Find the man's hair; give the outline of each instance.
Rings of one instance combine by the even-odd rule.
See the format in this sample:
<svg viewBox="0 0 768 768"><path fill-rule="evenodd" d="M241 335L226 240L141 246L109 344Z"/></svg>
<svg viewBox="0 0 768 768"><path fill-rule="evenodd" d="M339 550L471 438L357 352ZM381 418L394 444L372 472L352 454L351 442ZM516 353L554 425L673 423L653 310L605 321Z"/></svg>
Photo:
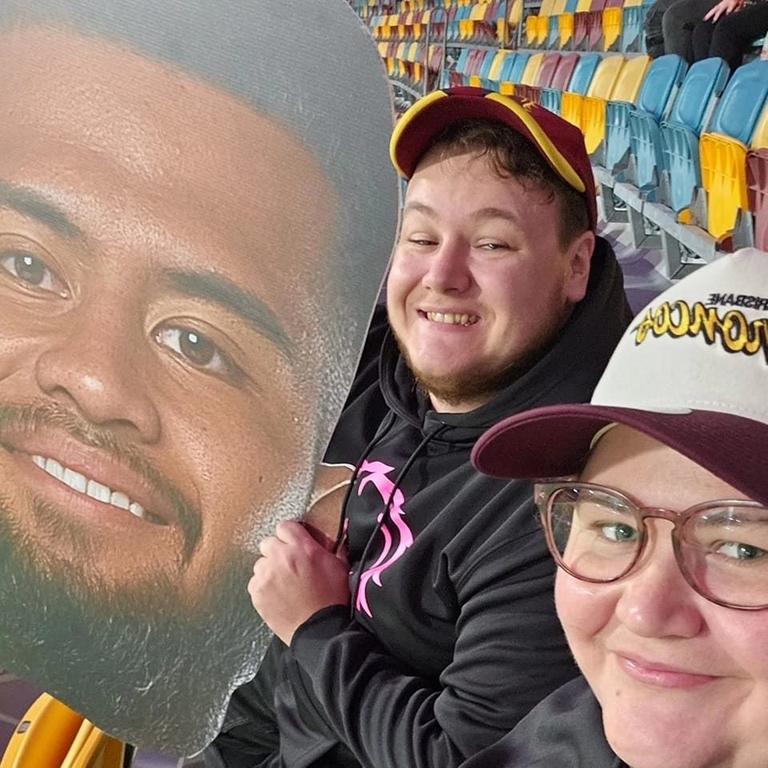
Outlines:
<svg viewBox="0 0 768 768"><path fill-rule="evenodd" d="M394 242L398 200L396 179L386 153L392 126L392 108L382 61L361 20L345 0L106 0L0 0L0 32L31 26L69 30L81 36L103 39L176 69L238 99L286 129L311 152L338 195L337 234L325 253L318 253L318 270L311 287L317 306L305 339L298 340L309 354L323 362L314 417L321 426L317 450L323 450L344 399L348 384L347 373L353 371L380 285L370 276L383 273ZM254 153L270 150L253 146ZM332 33L338 45L327 38ZM380 89L369 87L379 81Z"/></svg>
<svg viewBox="0 0 768 768"><path fill-rule="evenodd" d="M550 200L556 200L560 210L559 225L559 237L561 245L565 248L577 237L590 228L588 211L584 195L570 186L557 175L530 141L519 133L503 123L483 120L468 119L454 123L438 134L428 153L443 158L474 151L480 156L486 157L492 169L502 178L514 178L522 183L529 182L550 195Z"/></svg>

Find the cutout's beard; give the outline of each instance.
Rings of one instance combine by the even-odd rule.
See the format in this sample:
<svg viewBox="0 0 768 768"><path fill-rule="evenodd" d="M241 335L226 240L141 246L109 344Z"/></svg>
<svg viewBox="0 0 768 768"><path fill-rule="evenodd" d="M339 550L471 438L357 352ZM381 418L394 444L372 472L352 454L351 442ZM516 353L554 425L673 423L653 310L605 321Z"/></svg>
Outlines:
<svg viewBox="0 0 768 768"><path fill-rule="evenodd" d="M215 737L232 689L254 675L271 637L252 607L245 589L255 556L241 550L213 573L202 604L185 604L168 574L157 578L148 597L145 584L132 590L96 583L80 568L49 558L13 524L0 497L0 654L0 666L41 686L110 733L125 740L180 755L195 753Z"/></svg>

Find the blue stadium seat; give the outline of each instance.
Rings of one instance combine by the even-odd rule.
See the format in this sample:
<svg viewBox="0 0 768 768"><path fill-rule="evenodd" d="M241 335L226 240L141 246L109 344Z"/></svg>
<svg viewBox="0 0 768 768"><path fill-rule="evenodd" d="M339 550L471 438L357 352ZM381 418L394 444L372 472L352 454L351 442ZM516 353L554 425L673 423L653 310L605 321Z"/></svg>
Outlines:
<svg viewBox="0 0 768 768"><path fill-rule="evenodd" d="M711 58L695 63L689 70L676 100L669 118L661 123L662 155L662 166L668 179L668 193L662 195L662 201L678 212L688 208L692 202L701 178L698 143L700 133L717 100L723 92L730 71L725 62L717 58Z"/></svg>
<svg viewBox="0 0 768 768"><path fill-rule="evenodd" d="M688 66L680 56L667 55L654 60L646 77L639 95L637 105L633 108L623 104L609 103L607 113L607 141L606 166L614 175L619 174L628 166L631 156L635 172L633 179L643 191L658 183L658 177L654 172L661 162L661 139L659 131L659 122L665 115L684 79ZM642 183L637 180L640 175L643 179ZM640 165L643 171L636 172Z"/></svg>

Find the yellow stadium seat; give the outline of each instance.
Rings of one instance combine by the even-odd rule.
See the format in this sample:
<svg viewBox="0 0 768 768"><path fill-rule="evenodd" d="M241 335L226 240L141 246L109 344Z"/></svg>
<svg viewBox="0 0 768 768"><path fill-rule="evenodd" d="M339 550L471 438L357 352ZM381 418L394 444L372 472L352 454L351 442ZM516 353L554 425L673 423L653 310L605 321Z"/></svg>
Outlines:
<svg viewBox="0 0 768 768"><path fill-rule="evenodd" d="M623 7L610 7L603 10L602 14L603 48L605 51L609 51L620 41L623 23Z"/></svg>
<svg viewBox="0 0 768 768"><path fill-rule="evenodd" d="M621 55L606 56L600 63L596 70L589 87L586 96L574 93L566 92L562 93L561 110L561 116L583 130L582 112L584 103L587 98L608 99L612 91L625 60Z"/></svg>
<svg viewBox="0 0 768 768"><path fill-rule="evenodd" d="M495 54L494 59L488 74L488 79L492 81L498 82L500 78L500 74L505 60L509 53L508 51L499 51Z"/></svg>
<svg viewBox="0 0 768 768"><path fill-rule="evenodd" d="M748 209L748 199L746 173L746 160L748 147L736 139L722 135L705 133L701 137L699 145L702 179L702 186L707 194L707 230L716 240L722 240L731 234L736 224L739 213ZM768 146L768 107L764 107L753 132L750 147L756 149Z"/></svg>
<svg viewBox="0 0 768 768"><path fill-rule="evenodd" d="M582 106L581 128L584 133L587 152L591 155L597 151L605 137L606 107L608 100L634 104L637 98L644 78L650 65L650 59L646 56L637 56L626 60L617 72L612 86L610 86L607 78L600 84L605 88L611 87L606 96L605 91L593 93L591 88ZM597 78L600 71L599 67L594 77Z"/></svg>
<svg viewBox="0 0 768 768"><path fill-rule="evenodd" d="M522 85L534 85L536 82L536 78L540 67L544 57L544 53L536 53L529 58L521 76L520 83Z"/></svg>

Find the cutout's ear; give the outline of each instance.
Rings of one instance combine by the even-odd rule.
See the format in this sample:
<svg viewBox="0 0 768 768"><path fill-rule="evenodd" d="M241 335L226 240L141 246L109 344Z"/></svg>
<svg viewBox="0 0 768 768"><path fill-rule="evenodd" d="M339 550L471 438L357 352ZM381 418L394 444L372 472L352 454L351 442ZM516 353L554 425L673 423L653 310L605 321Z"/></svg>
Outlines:
<svg viewBox="0 0 768 768"><path fill-rule="evenodd" d="M353 472L349 467L342 465L333 466L321 464L316 471L315 482L310 499L310 506L304 519L305 524L315 538L329 550L334 548L341 518L342 506Z"/></svg>
<svg viewBox="0 0 768 768"><path fill-rule="evenodd" d="M587 230L573 240L568 249L568 271L566 293L567 298L573 303L581 301L586 294L588 281L590 275L591 261L595 246L596 238L594 231Z"/></svg>

